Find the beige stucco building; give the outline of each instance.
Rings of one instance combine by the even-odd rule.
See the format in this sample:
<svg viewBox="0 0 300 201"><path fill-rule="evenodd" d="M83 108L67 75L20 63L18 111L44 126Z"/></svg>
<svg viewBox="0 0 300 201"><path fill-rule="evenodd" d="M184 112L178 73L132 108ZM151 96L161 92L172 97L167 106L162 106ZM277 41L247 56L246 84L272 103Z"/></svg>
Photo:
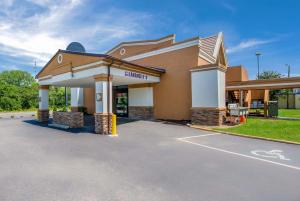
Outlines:
<svg viewBox="0 0 300 201"><path fill-rule="evenodd" d="M135 41L121 43L110 50L105 54L95 54L76 50L59 50L37 75L40 86L39 121L47 121L49 117L48 98L48 90L50 85L71 87L71 104L72 112L71 119L82 118L76 112L84 111L95 116L95 132L100 133L110 133L111 117L113 113L123 117L149 119L186 120L191 120L193 124L210 125L221 125L226 115L226 101L230 96L239 99L241 104L250 106L252 97L263 95L265 101L268 101L268 90L277 87L300 87L300 82L298 78L272 81L248 80L247 72L242 66L228 68L223 34L221 33L205 38L197 37L177 42L174 34L153 40Z"/></svg>
<svg viewBox="0 0 300 201"><path fill-rule="evenodd" d="M40 96L39 119L43 121L48 119L48 85L71 87L71 106L73 111L78 111L82 108L86 108L87 113L95 115L96 119L109 119L110 114L114 112L122 116L128 116L132 118L148 118L178 120L192 120L194 123L220 125L225 109L225 74L227 67L227 61L224 47L223 34L221 33L205 38L196 37L184 41L176 42L174 34L155 40L125 42L118 45L104 54L94 54L82 52L59 50L40 72L37 76L40 86ZM124 102L123 107L117 102Z"/></svg>

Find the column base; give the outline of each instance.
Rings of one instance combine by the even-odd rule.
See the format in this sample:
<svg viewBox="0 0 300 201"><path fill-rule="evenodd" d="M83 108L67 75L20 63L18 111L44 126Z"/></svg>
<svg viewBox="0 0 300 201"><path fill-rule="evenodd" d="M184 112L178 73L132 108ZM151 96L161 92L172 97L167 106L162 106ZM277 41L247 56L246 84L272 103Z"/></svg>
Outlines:
<svg viewBox="0 0 300 201"><path fill-rule="evenodd" d="M48 122L49 120L49 110L42 110L38 109L37 114L37 120L40 122Z"/></svg>
<svg viewBox="0 0 300 201"><path fill-rule="evenodd" d="M96 113L94 114L95 118L95 133L100 134L105 134L107 135L112 133L112 113L108 114L102 113Z"/></svg>
<svg viewBox="0 0 300 201"><path fill-rule="evenodd" d="M129 117L129 118L136 119L153 119L154 117L154 112L153 107L147 106L129 106L129 111L128 109Z"/></svg>
<svg viewBox="0 0 300 201"><path fill-rule="evenodd" d="M85 112L86 108L82 106L77 106L79 107L71 107L71 112Z"/></svg>
<svg viewBox="0 0 300 201"><path fill-rule="evenodd" d="M192 124L196 125L213 126L220 126L225 122L226 114L226 108L192 108L191 111L192 116L191 117Z"/></svg>

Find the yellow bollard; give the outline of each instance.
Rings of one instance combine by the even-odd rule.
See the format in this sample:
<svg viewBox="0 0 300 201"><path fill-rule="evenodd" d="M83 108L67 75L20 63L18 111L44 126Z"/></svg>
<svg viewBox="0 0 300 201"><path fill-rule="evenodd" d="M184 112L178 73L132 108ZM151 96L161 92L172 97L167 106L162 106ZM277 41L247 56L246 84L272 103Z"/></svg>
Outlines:
<svg viewBox="0 0 300 201"><path fill-rule="evenodd" d="M116 122L117 124L117 119L115 114L112 114L112 136L117 136L117 127Z"/></svg>

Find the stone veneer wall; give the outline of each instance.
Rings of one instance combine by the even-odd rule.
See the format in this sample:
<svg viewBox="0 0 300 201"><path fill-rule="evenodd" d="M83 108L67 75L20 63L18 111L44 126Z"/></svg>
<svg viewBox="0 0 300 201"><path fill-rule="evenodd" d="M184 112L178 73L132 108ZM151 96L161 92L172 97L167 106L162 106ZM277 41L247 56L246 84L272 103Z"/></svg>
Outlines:
<svg viewBox="0 0 300 201"><path fill-rule="evenodd" d="M215 126L219 126L223 124L225 120L226 116L226 109L210 108L192 108L192 112L191 110L192 115L191 118L192 124L197 125Z"/></svg>
<svg viewBox="0 0 300 201"><path fill-rule="evenodd" d="M154 112L153 107L147 106L129 106L129 112L128 110L129 116L129 118L136 119L153 119L154 117Z"/></svg>
<svg viewBox="0 0 300 201"><path fill-rule="evenodd" d="M95 119L95 133L100 134L111 134L112 132L112 114L95 113L94 115Z"/></svg>
<svg viewBox="0 0 300 201"><path fill-rule="evenodd" d="M82 112L55 112L57 111L53 112L53 122L57 124L60 124L69 126L71 128L79 128L84 126L84 117Z"/></svg>
<svg viewBox="0 0 300 201"><path fill-rule="evenodd" d="M48 122L49 120L49 110L38 110L37 113L37 117L38 121L43 122Z"/></svg>
<svg viewBox="0 0 300 201"><path fill-rule="evenodd" d="M86 108L84 107L71 107L71 112L85 112Z"/></svg>

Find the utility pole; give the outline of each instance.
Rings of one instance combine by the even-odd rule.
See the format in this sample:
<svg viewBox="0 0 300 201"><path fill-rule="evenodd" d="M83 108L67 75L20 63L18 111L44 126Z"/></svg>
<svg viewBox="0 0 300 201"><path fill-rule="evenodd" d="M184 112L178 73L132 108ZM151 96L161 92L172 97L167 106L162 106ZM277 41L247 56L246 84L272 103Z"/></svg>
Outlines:
<svg viewBox="0 0 300 201"><path fill-rule="evenodd" d="M289 109L289 89L287 89L287 109ZM290 76L290 66L291 65L287 64L286 65L288 69L288 79Z"/></svg>
<svg viewBox="0 0 300 201"><path fill-rule="evenodd" d="M37 71L36 73L37 68L36 63L36 59L34 62L34 75L36 75Z"/></svg>
<svg viewBox="0 0 300 201"><path fill-rule="evenodd" d="M257 60L257 67L258 71L257 74L257 79L261 78L260 77L260 59L261 53L260 52L256 52Z"/></svg>

